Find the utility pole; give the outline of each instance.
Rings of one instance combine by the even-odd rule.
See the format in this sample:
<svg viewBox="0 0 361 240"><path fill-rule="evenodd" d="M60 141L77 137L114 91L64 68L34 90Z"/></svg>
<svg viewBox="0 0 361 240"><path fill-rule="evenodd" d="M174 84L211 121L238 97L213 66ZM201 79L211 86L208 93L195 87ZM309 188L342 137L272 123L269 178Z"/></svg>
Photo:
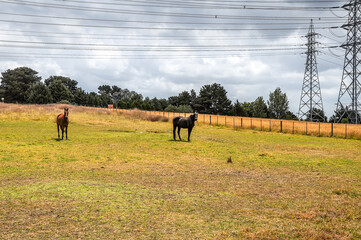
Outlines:
<svg viewBox="0 0 361 240"><path fill-rule="evenodd" d="M361 48L360 43L361 31L360 27L361 13L360 9L361 1L359 0L350 0L350 2L344 5L343 8L348 11L348 23L342 26L347 32L347 42L341 46L345 49L345 55L342 79L338 99L336 110L336 115L335 122L341 122L343 118L347 118L350 123L359 124L361 123L361 104L359 100L361 92L361 85L359 80L360 72L360 61L359 56Z"/></svg>
<svg viewBox="0 0 361 240"><path fill-rule="evenodd" d="M320 84L318 74L316 56L317 51L316 48L316 36L320 34L315 33L314 28L313 21L311 18L311 21L308 34L305 36L308 40L307 44L307 57L305 67L305 71L300 102L298 116L299 119L306 119L310 121L325 121L324 116L324 112L321 93Z"/></svg>

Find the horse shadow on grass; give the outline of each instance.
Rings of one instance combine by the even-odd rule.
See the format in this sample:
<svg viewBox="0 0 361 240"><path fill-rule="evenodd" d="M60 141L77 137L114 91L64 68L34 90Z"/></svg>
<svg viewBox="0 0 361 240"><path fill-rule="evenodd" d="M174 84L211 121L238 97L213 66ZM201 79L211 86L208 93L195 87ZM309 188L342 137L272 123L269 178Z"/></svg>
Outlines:
<svg viewBox="0 0 361 240"><path fill-rule="evenodd" d="M53 138L54 141L58 142L65 141L69 141L69 139L66 140L57 138Z"/></svg>
<svg viewBox="0 0 361 240"><path fill-rule="evenodd" d="M178 140L170 139L167 141L172 142L186 143L192 143L190 141L186 140Z"/></svg>

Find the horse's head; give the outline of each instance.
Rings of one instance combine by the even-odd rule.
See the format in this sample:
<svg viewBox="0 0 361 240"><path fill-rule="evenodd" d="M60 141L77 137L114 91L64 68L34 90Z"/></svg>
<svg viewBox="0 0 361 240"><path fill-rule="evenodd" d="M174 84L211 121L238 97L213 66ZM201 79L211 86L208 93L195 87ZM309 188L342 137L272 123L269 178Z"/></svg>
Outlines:
<svg viewBox="0 0 361 240"><path fill-rule="evenodd" d="M191 117L193 121L194 122L198 120L198 113L196 112L192 115L191 116Z"/></svg>
<svg viewBox="0 0 361 240"><path fill-rule="evenodd" d="M64 118L67 119L68 119L68 115L69 113L68 108L64 108Z"/></svg>

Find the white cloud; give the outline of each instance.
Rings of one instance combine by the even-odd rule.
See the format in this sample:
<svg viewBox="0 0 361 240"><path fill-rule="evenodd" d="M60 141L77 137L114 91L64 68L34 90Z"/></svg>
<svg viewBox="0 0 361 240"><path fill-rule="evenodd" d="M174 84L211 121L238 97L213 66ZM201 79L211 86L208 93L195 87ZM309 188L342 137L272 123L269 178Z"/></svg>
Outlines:
<svg viewBox="0 0 361 240"><path fill-rule="evenodd" d="M41 42L49 43L37 49L33 44L0 42L0 72L22 66L30 67L37 71L44 79L52 75L63 75L78 81L80 86L87 91L97 91L98 86L106 84L137 91L145 96L166 98L184 91L194 89L198 92L203 85L217 82L224 86L231 100L252 101L261 96L267 99L270 92L279 87L288 95L292 111L297 112L301 90L306 59L306 55L285 55L290 51L257 51L257 48L285 48L292 46L299 48L306 43L306 39L299 36L306 35L309 19L301 20L306 24L295 24L297 18L309 16L315 19L316 28L323 25L316 24L328 22L322 17L334 17L329 11L259 11L240 8L228 9L187 8L183 9L165 8L151 8L144 6L135 7L114 5L113 10L125 9L138 11L175 12L191 14L202 14L211 18L194 18L180 17L130 14L95 11L77 11L68 9L39 7L3 3L2 8L3 12L56 16L56 19L24 16L16 16L17 20L27 22L27 24L3 23L0 28L1 36L0 40ZM342 68L323 61L319 66L319 73L326 114L332 114L341 81ZM133 27L204 28L245 28L249 30L229 31L224 30L210 31L194 30L196 31L137 29ZM91 25L107 25L115 28L75 27L66 26L66 24ZM226 46L232 51L204 51L202 46L213 46L209 50L224 49L218 46ZM141 51L148 45L159 46L165 45L158 51ZM271 20L237 19L237 17L260 16ZM112 5L89 4L85 7L112 8ZM308 6L321 5L332 6L336 3L309 3L302 4ZM27 55L34 56L29 58L13 58L6 57L16 52L18 56ZM327 29L318 29L322 35L334 38ZM288 6L300 6L290 0L277 5ZM60 26L40 24L34 25L29 22L39 22L65 25ZM291 30L278 30L266 31L265 28L288 28ZM97 21L77 20L73 18L82 18L101 19ZM194 47L195 51L182 51L181 46L190 48ZM163 51L168 46L176 46L173 51ZM37 57L37 53L46 56L54 56L47 59ZM165 22L162 24L147 24L147 21ZM273 20L279 17L286 17L291 20ZM138 21L132 24L115 20ZM232 19L221 18L228 15L237 16ZM4 19L12 20L15 16L4 16ZM340 29L335 31L341 35L346 33ZM319 42L328 42L327 38L321 38ZM122 60L106 57L115 55ZM199 26L194 23L207 23L208 25ZM183 22L183 24L169 24L169 22ZM98 48L106 48L102 51L94 50ZM238 23L230 26L224 23ZM159 55L167 56L158 60ZM15 30L18 32L9 32L4 30ZM83 55L83 59L73 59ZM39 3L48 3L44 0L40 0ZM64 43L64 45L57 45L52 43ZM81 47L85 50L73 50ZM328 55L321 55L328 60ZM272 25L275 21L282 23ZM333 21L344 21L337 18ZM218 56L213 58L206 55ZM256 25L261 22L265 25ZM64 58L58 58L60 54ZM74 19L63 19L65 17ZM123 29L118 27L129 27Z"/></svg>

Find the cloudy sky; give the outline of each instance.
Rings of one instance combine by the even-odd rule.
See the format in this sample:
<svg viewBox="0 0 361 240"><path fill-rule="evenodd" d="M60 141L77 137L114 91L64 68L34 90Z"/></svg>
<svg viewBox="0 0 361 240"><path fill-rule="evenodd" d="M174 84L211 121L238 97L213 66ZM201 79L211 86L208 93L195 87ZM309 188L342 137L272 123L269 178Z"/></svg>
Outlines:
<svg viewBox="0 0 361 240"><path fill-rule="evenodd" d="M313 19L316 32L320 34L317 40L317 56L318 70L324 107L327 116L331 116L335 109L342 75L344 50L339 47L346 39L346 31L340 27L347 21L347 12L340 7L347 1L305 0L285 1L277 0L238 1L200 0L22 0L0 0L0 72L24 65L35 70L45 79L53 75L67 76L77 81L84 90L97 92L97 87L104 84L114 85L141 93L143 96L165 98L193 89L198 93L200 88L206 84L219 83L225 87L231 100L254 101L258 96L262 96L267 100L270 92L279 87L287 94L292 112L298 113L305 68L307 35L311 19Z"/></svg>

